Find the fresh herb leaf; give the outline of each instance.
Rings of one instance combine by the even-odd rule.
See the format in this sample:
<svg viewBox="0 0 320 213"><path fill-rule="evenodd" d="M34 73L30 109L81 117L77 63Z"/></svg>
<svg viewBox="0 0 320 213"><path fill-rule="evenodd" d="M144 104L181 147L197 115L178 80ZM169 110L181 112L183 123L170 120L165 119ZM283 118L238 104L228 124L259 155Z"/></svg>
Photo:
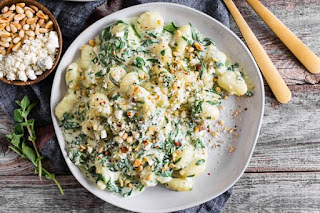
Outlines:
<svg viewBox="0 0 320 213"><path fill-rule="evenodd" d="M137 31L135 27L136 26L132 24L131 27L132 27L135 34L138 38L141 38L141 36Z"/></svg>
<svg viewBox="0 0 320 213"><path fill-rule="evenodd" d="M181 37L186 41L187 41L187 42L191 47L193 44L192 40L190 40L184 36Z"/></svg>
<svg viewBox="0 0 320 213"><path fill-rule="evenodd" d="M199 160L194 164L198 166L199 165L203 164L205 161L205 159L200 159L202 160Z"/></svg>
<svg viewBox="0 0 320 213"><path fill-rule="evenodd" d="M112 83L118 87L120 87L120 85L114 78L111 74L109 74L109 78Z"/></svg>
<svg viewBox="0 0 320 213"><path fill-rule="evenodd" d="M191 29L192 37L193 40L199 43L201 43L199 36L199 35L193 27L191 23L189 23Z"/></svg>
<svg viewBox="0 0 320 213"><path fill-rule="evenodd" d="M15 109L14 112L14 120L18 122L22 122L23 120L22 114L21 116L22 110L20 109Z"/></svg>
<svg viewBox="0 0 320 213"><path fill-rule="evenodd" d="M221 103L221 101L219 100L215 101L205 101L211 105L216 106L216 105L220 105Z"/></svg>
<svg viewBox="0 0 320 213"><path fill-rule="evenodd" d="M197 138L197 139L192 141L193 146L194 144L195 149L201 148L205 148L205 146L201 139Z"/></svg>
<svg viewBox="0 0 320 213"><path fill-rule="evenodd" d="M202 44L203 42L204 46L208 46L212 44L215 45L215 44L212 39L208 38L204 38Z"/></svg>
<svg viewBox="0 0 320 213"><path fill-rule="evenodd" d="M164 27L164 31L165 30L173 34L178 28L178 26L177 28L173 22L172 22L170 23Z"/></svg>
<svg viewBox="0 0 320 213"><path fill-rule="evenodd" d="M95 77L99 77L103 76L102 71L98 71L100 72L95 73Z"/></svg>
<svg viewBox="0 0 320 213"><path fill-rule="evenodd" d="M166 49L165 51L165 49L160 52L163 57L165 54Z"/></svg>
<svg viewBox="0 0 320 213"><path fill-rule="evenodd" d="M244 96L247 97L252 97L254 95L253 91L249 90L248 89Z"/></svg>

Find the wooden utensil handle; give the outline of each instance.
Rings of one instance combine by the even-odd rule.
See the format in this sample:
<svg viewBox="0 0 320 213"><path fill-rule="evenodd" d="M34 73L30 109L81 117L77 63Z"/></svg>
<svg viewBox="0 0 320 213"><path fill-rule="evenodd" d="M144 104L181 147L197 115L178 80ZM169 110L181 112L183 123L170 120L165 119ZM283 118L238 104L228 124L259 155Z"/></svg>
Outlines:
<svg viewBox="0 0 320 213"><path fill-rule="evenodd" d="M279 38L297 58L306 68L308 70L312 73L320 73L320 59L291 31L273 14L261 3L257 0L246 0L247 2L255 11L268 26Z"/></svg>
<svg viewBox="0 0 320 213"><path fill-rule="evenodd" d="M256 61L262 73L270 87L276 98L280 103L286 103L290 101L291 97L291 93L289 89L280 75L276 68L255 36L235 5L232 0L224 0L225 3L233 17L237 25Z"/></svg>

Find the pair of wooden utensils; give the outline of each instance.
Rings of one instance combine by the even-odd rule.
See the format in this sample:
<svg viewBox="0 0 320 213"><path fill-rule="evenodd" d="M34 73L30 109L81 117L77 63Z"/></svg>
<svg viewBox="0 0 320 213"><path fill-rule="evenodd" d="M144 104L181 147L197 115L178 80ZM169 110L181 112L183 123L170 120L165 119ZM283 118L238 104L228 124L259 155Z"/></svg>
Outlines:
<svg viewBox="0 0 320 213"><path fill-rule="evenodd" d="M226 5L234 19L242 35L255 59L263 75L270 87L277 100L281 103L286 103L290 101L291 97L291 92L287 86L274 65L270 59L254 34L242 16L232 0L224 0ZM261 3L257 0L246 0L246 1L268 26L279 38L305 67L309 71L312 73L320 73L320 60L307 46Z"/></svg>

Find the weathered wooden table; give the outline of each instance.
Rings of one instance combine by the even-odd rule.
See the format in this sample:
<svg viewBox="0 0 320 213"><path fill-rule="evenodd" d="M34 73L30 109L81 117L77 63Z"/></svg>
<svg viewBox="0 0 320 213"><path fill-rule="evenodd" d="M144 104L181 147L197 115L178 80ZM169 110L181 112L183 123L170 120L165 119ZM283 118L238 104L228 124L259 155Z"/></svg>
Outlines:
<svg viewBox="0 0 320 213"><path fill-rule="evenodd" d="M224 212L320 212L320 206L320 74L313 75L306 71L293 55L248 6L243 0L237 0L236 4L264 47L292 91L293 97L290 103L282 105L277 102L271 93L269 88L265 85L266 93L266 104L263 124L258 142L249 166L243 176L235 185L232 196L224 208ZM34 175L33 167L26 161L21 159L4 145L5 135L11 131L12 123L1 110L0 113L0 212L63 212L70 211L83 212L87 211L106 212L127 212L95 197L80 185L71 174L58 173L58 178L67 194L62 196L55 185L50 181L39 181L38 177ZM263 0L261 1L319 56L320 52L320 0ZM233 20L230 27L237 35L241 36ZM48 161L47 166L54 170Z"/></svg>

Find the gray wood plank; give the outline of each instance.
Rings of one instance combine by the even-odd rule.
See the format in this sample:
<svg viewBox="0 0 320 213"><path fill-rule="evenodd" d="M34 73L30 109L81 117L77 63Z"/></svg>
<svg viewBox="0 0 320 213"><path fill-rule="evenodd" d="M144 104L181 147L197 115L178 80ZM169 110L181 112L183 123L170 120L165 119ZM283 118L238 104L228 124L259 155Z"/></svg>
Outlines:
<svg viewBox="0 0 320 213"><path fill-rule="evenodd" d="M238 181L234 187L233 194L222 212L226 213L228 212L233 213L262 212L288 212L292 213L299 212L320 212L320 172L291 172L289 173L247 173Z"/></svg>
<svg viewBox="0 0 320 213"><path fill-rule="evenodd" d="M60 212L121 212L128 212L125 210L121 209L101 200L93 195L78 183L73 176L69 175L67 176L58 176L58 179L65 191L65 195L61 195L59 191L53 182L48 180L44 180L40 181L37 176L4 176L0 178L0 212L54 212L52 213Z"/></svg>

